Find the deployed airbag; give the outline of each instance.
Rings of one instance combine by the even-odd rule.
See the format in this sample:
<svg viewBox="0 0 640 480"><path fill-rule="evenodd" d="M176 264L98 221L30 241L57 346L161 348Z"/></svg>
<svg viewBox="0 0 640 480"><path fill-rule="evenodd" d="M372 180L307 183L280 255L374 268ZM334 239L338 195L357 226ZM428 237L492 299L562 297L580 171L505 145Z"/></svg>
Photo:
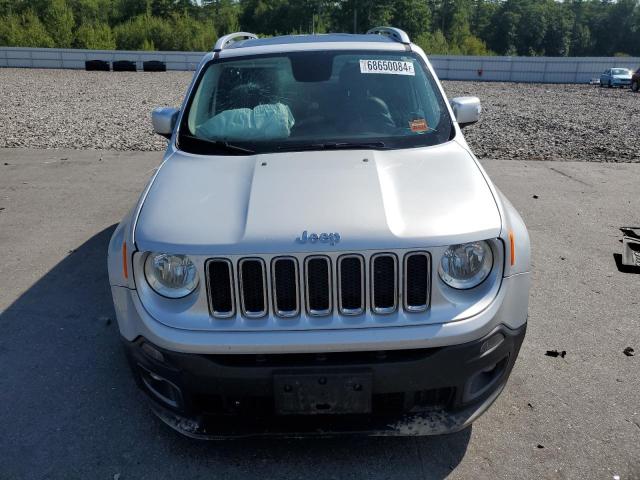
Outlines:
<svg viewBox="0 0 640 480"><path fill-rule="evenodd" d="M214 116L196 128L196 135L205 138L219 140L266 140L288 138L292 127L295 122L291 111L288 106L281 103L258 105L252 109L245 108L226 110Z"/></svg>

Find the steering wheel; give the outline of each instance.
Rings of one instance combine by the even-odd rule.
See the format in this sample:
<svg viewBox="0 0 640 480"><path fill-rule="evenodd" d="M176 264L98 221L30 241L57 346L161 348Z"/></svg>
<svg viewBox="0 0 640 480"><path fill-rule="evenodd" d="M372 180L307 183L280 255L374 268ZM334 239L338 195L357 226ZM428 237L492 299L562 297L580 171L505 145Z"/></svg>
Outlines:
<svg viewBox="0 0 640 480"><path fill-rule="evenodd" d="M313 131L318 129L316 128L330 123L326 117L318 115L309 117L301 119L303 120L296 121L291 130L291 136L303 135L315 132Z"/></svg>

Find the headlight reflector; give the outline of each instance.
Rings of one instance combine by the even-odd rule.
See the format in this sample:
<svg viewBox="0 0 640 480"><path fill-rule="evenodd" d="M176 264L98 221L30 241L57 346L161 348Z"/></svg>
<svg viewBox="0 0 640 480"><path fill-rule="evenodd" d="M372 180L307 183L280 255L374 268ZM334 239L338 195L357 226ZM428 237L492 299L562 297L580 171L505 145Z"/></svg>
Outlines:
<svg viewBox="0 0 640 480"><path fill-rule="evenodd" d="M144 270L147 281L153 290L160 295L171 298L181 298L186 296L196 289L199 282L199 278L196 266L186 255L182 255L159 253L151 253L146 257Z"/></svg>
<svg viewBox="0 0 640 480"><path fill-rule="evenodd" d="M448 285L457 289L469 289L478 285L484 281L491 271L493 264L493 255L490 245L485 241L481 241L449 246L443 255L440 262L438 270L440 278Z"/></svg>

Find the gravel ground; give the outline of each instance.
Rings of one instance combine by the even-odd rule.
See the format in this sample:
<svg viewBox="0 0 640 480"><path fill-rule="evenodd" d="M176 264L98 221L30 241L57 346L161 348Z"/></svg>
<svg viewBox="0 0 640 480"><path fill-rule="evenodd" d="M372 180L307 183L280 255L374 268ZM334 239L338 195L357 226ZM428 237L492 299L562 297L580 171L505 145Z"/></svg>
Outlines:
<svg viewBox="0 0 640 480"><path fill-rule="evenodd" d="M443 82L448 98L464 95L474 95L480 98L483 106L482 119L479 125L465 129L465 136L478 157L498 159L585 161L606 162L640 162L640 149L637 139L640 132L640 94L635 94L629 89L610 89L587 85L563 85L474 82L451 82Z"/></svg>
<svg viewBox="0 0 640 480"><path fill-rule="evenodd" d="M166 142L152 132L149 116L152 108L163 105L179 106L192 75L190 72L146 73L111 73L62 70L0 69L0 147L56 148L130 150L163 150ZM605 89L584 85L558 85L464 82L444 82L448 96L477 95L483 102L482 124L466 129L466 136L478 157L504 159L640 162L640 151L636 141L640 126L640 97L629 90Z"/></svg>
<svg viewBox="0 0 640 480"><path fill-rule="evenodd" d="M137 150L165 150L167 141L153 133L150 118L151 110L157 106L179 106L193 74L188 72L147 73L137 72L91 72L68 70L0 69L0 147L65 148L82 149Z"/></svg>

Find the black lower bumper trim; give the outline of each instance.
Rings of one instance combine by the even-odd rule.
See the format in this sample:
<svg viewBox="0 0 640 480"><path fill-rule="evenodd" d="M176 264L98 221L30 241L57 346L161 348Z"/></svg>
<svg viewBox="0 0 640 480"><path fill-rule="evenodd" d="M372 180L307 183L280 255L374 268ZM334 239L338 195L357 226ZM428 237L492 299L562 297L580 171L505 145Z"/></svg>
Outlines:
<svg viewBox="0 0 640 480"><path fill-rule="evenodd" d="M185 435L206 439L260 437L296 437L364 434L380 436L401 435L432 435L455 432L465 428L487 409L504 388L525 335L526 325L515 331L502 325L480 340L459 345L427 349L378 352L360 352L313 354L249 355L205 355L170 352L152 345L142 338L124 344L138 385L150 396L153 410L164 422ZM352 414L336 409L340 413L277 415L275 385L280 385L273 379L299 375L343 374L350 371L358 372L356 378L363 378L363 372L371 376L371 384L366 387L373 397L367 413Z"/></svg>
<svg viewBox="0 0 640 480"><path fill-rule="evenodd" d="M480 403L459 411L446 411L438 410L391 416L375 416L279 417L244 419L240 421L236 418L220 417L185 417L151 400L150 404L154 413L167 425L186 436L202 440L216 440L258 438L324 438L351 436L420 436L450 434L464 429L485 412L500 394L505 384L504 383L488 397Z"/></svg>

